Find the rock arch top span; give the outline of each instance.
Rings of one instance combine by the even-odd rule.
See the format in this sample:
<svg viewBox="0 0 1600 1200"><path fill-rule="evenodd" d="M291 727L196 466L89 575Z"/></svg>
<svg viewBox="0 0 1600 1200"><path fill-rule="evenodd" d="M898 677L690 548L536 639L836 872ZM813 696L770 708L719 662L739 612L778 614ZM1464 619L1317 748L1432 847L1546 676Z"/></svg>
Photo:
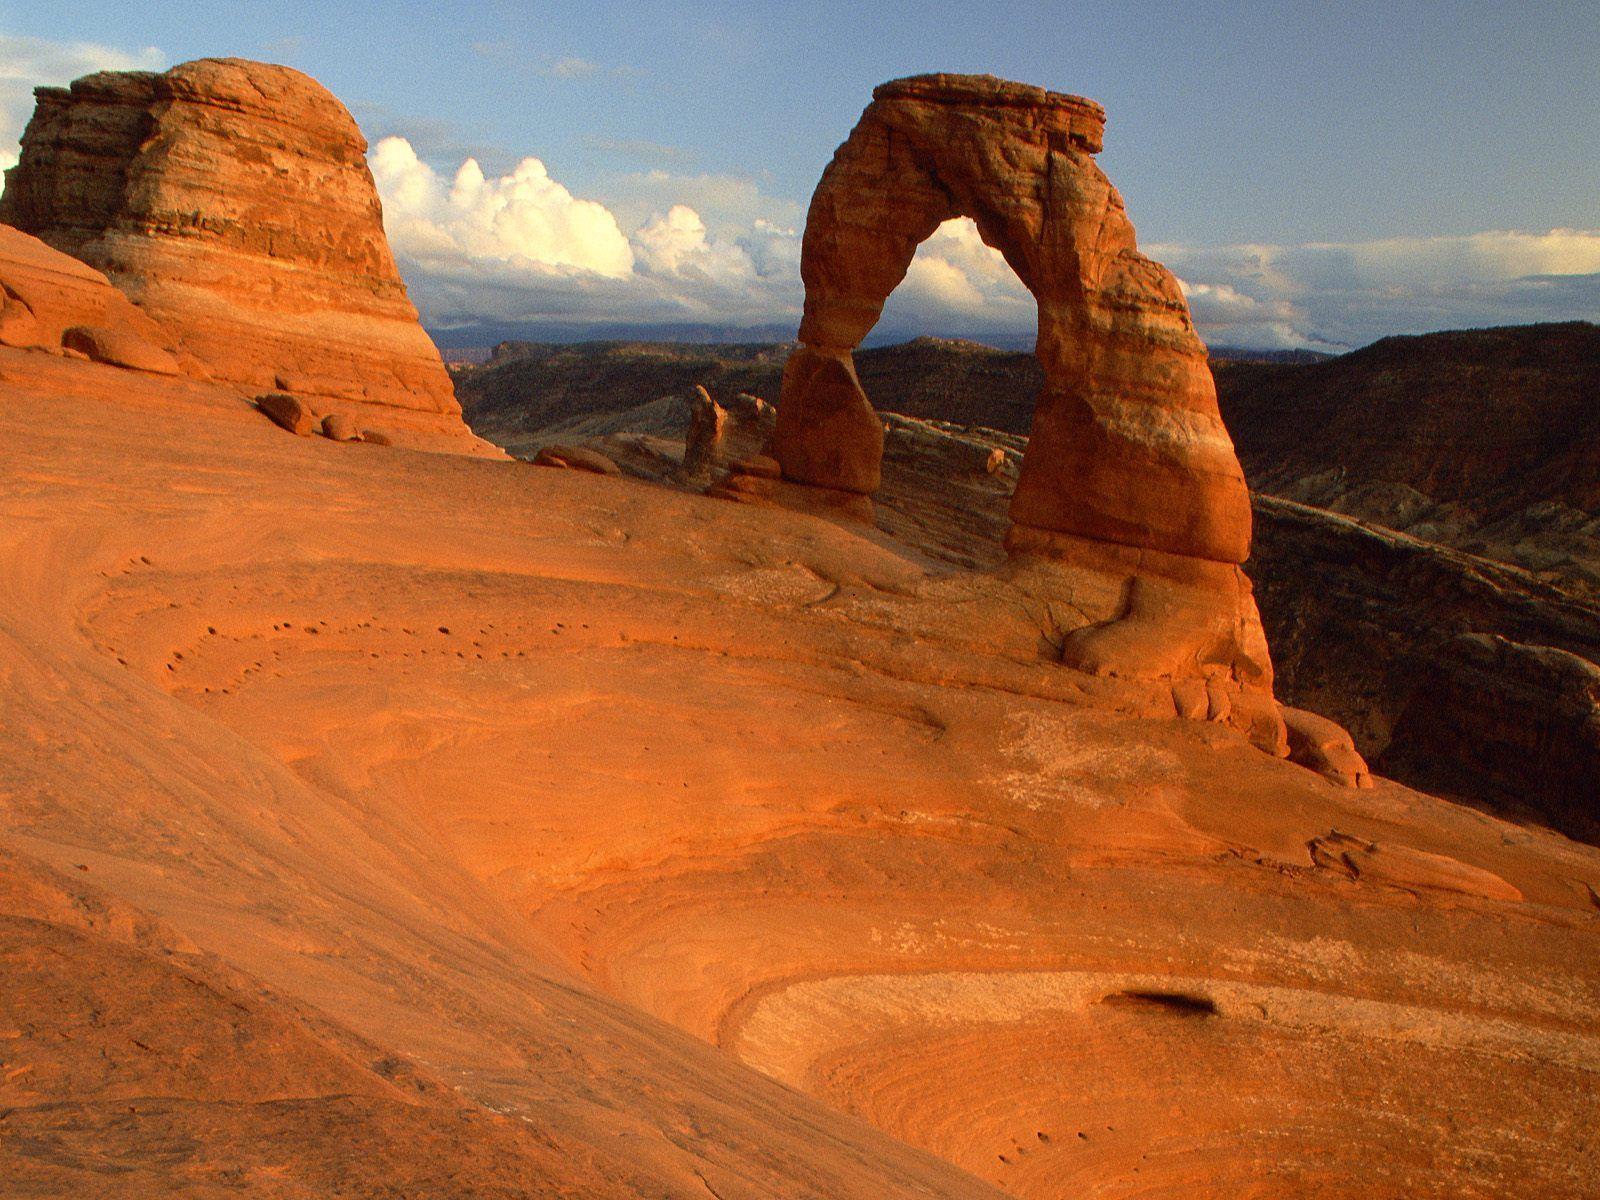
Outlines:
<svg viewBox="0 0 1600 1200"><path fill-rule="evenodd" d="M883 429L856 376L851 353L876 322L886 299L903 278L917 247L947 218L970 216L987 244L999 250L1039 304L1037 354L1046 377L1037 401L1027 456L1010 511L1015 525L1231 564L1248 555L1252 518L1243 474L1219 413L1208 361L1177 281L1163 266L1139 254L1122 199L1093 159L1102 146L1104 111L1093 101L989 77L940 74L884 83L824 173L811 201L801 254L805 302L800 341L785 370L773 450L787 480L868 495L878 486Z"/></svg>

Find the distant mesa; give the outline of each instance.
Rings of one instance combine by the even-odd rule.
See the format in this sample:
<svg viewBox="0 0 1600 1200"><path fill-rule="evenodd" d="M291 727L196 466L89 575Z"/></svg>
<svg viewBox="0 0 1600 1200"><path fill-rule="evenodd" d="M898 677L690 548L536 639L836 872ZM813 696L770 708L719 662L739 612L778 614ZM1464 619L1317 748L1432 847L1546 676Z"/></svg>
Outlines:
<svg viewBox="0 0 1600 1200"><path fill-rule="evenodd" d="M80 79L67 88L40 88L17 166L8 171L0 219L102 272L221 383L298 394L320 414L337 409L352 421L382 426L403 443L427 448L495 452L467 431L441 358L417 320L383 233L380 203L365 161L366 142L344 106L315 80L289 68L235 59L200 59L164 72L104 72Z"/></svg>

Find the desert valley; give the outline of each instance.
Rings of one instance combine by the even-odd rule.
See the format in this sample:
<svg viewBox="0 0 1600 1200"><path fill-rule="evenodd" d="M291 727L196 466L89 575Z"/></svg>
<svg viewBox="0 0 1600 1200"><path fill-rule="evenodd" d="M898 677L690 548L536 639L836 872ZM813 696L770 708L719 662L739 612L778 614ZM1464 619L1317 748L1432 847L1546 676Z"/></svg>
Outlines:
<svg viewBox="0 0 1600 1200"><path fill-rule="evenodd" d="M501 343L486 361L447 367L407 298L358 124L338 97L293 68L212 57L40 88L0 210L0 1197L1017 1197L1029 1200L1571 1198L1600 1196L1600 333L1585 321L1386 338L1342 355L1207 352L1177 277L1139 249L1122 197L1100 166L1107 114L1095 101L983 75L921 74L880 85L821 174L803 229L804 314L792 343ZM971 218L1038 303L1034 354L943 338L863 345L923 240L955 216Z"/></svg>

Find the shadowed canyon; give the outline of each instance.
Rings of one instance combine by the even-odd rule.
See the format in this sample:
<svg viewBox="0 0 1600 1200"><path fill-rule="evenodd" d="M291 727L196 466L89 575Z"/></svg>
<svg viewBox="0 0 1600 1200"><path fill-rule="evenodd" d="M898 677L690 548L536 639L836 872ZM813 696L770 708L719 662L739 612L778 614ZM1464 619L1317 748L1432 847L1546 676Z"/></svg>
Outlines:
<svg viewBox="0 0 1600 1200"><path fill-rule="evenodd" d="M0 207L0 1194L23 1197L267 1196L823 1198L1590 1197L1600 1190L1600 880L1583 698L1595 600L1580 566L1495 555L1551 489L1508 468L1474 509L1497 453L1464 462L1445 444L1411 488L1452 517L1449 536L1382 524L1400 485L1354 478L1288 373L1359 370L1359 355L1322 364L1217 366L1220 392L1176 279L1138 251L1120 196L1097 164L1105 115L1094 102L979 76L922 76L881 87L819 183L806 228L800 345L648 378L643 396L552 403L515 379L556 352L511 349L453 382L406 299L354 120L321 85L287 68L222 58L44 88ZM1040 302L1041 348L1021 398L966 366L946 388L962 405L894 414L860 345L921 240L950 214L971 215ZM1465 688L1476 698L1575 715L1537 746L1561 768L1514 805L1518 738L1421 709L1420 663ZM1361 639L1405 635L1403 650L1356 655ZM572 372L590 380L602 353L574 353ZM1386 615L1414 587L1408 625Z"/></svg>

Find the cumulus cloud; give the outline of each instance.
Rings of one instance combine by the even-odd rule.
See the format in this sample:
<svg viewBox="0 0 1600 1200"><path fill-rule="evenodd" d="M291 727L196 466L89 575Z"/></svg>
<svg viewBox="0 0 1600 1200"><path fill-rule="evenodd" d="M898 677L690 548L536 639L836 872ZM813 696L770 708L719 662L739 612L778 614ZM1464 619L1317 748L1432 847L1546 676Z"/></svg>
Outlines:
<svg viewBox="0 0 1600 1200"><path fill-rule="evenodd" d="M614 278L628 275L634 267L633 251L610 211L595 201L579 199L551 177L540 159L524 158L508 175L487 179L476 159L468 158L448 183L420 158L406 138L388 137L379 142L370 155L370 165L385 205L386 225L394 247L425 268L474 261L534 271L570 269Z"/></svg>
<svg viewBox="0 0 1600 1200"><path fill-rule="evenodd" d="M1036 327L1036 306L1033 298L998 251L984 244L975 223L965 217L943 223L918 249L904 279L885 306L883 322L886 328L920 329L931 321L944 321L947 327L929 331L1012 338L1030 336Z"/></svg>
<svg viewBox="0 0 1600 1200"><path fill-rule="evenodd" d="M604 203L576 196L550 176L542 161L527 157L506 175L491 178L470 158L448 179L420 158L407 139L390 136L372 148L370 164L384 204L386 231L424 319L442 326L484 321L595 323L713 322L741 326L798 320L798 232L758 217L734 234L716 234L693 206L679 202L652 212L627 236L616 215Z"/></svg>
<svg viewBox="0 0 1600 1200"><path fill-rule="evenodd" d="M684 204L695 209L716 236L735 236L762 220L788 227L802 225L804 210L799 203L765 194L756 178L728 173L686 173L657 168L649 170L625 173L613 180L600 197L627 228L636 228L654 215L668 211L673 204Z"/></svg>
<svg viewBox="0 0 1600 1200"><path fill-rule="evenodd" d="M500 176L486 175L474 157L441 174L404 137L388 137L374 146L370 162L384 202L388 233L424 319L435 325L505 322L620 325L690 323L746 327L797 324L803 298L799 274L801 205L767 196L751 177L652 170L620 176L601 199L577 197L533 157ZM1271 348L1355 346L1390 333L1545 320L1600 319L1600 231L1554 230L1338 243L1148 246L1146 251L1176 272L1202 336L1209 344ZM927 332L1025 344L1036 328L1035 302L996 250L984 245L973 221L946 222L922 245L886 308L879 334L898 337Z"/></svg>
<svg viewBox="0 0 1600 1200"><path fill-rule="evenodd" d="M1600 320L1600 231L1558 229L1545 232L1487 231L1467 235L1378 239L1350 243L1254 244L1205 247L1158 244L1147 249L1181 276L1202 333L1215 344L1331 346L1359 346L1384 335L1497 324L1579 319Z"/></svg>
<svg viewBox="0 0 1600 1200"><path fill-rule="evenodd" d="M36 38L0 34L0 169L15 165L20 137L33 110L33 87L41 85L64 85L81 76L101 70L162 69L166 64L164 54L153 46L131 52L91 42L57 42Z"/></svg>
<svg viewBox="0 0 1600 1200"><path fill-rule="evenodd" d="M1197 328L1204 340L1218 346L1242 346L1258 349L1300 349L1322 344L1304 330L1304 313L1288 300L1256 299L1225 283L1194 283L1180 279L1179 284L1188 302Z"/></svg>

